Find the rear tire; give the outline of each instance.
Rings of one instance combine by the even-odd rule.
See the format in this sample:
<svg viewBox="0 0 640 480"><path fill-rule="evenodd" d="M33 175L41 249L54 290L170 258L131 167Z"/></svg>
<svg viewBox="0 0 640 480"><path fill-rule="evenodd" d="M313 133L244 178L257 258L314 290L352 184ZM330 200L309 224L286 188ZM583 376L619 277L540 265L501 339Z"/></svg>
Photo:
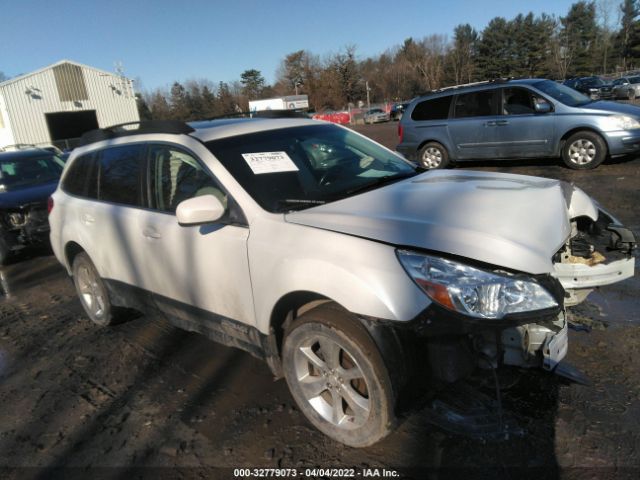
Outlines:
<svg viewBox="0 0 640 480"><path fill-rule="evenodd" d="M74 258L72 267L73 279L77 294L84 309L91 321L101 326L107 326L117 323L113 313L113 307L110 301L107 288L89 257L86 253L82 252Z"/></svg>
<svg viewBox="0 0 640 480"><path fill-rule="evenodd" d="M444 146L437 142L429 142L421 147L418 153L418 161L423 168L430 169L441 169L446 168L450 165L450 161L448 152Z"/></svg>
<svg viewBox="0 0 640 480"><path fill-rule="evenodd" d="M374 444L386 436L393 429L395 421L395 396L387 368L378 348L368 332L353 315L334 304L326 304L315 308L299 317L285 332L282 353L284 374L291 393L299 407L311 423L324 434L337 441L353 447L364 447Z"/></svg>
<svg viewBox="0 0 640 480"><path fill-rule="evenodd" d="M562 149L562 157L565 164L572 169L583 170L595 168L603 162L607 154L607 146L604 140L596 133L589 131L579 131L569 137L565 142Z"/></svg>

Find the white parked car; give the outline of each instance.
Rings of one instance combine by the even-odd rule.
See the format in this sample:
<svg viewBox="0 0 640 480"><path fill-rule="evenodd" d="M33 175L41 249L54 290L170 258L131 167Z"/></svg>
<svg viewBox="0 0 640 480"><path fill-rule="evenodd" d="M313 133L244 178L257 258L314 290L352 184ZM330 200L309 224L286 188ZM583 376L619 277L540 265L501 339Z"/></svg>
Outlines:
<svg viewBox="0 0 640 480"><path fill-rule="evenodd" d="M370 124L390 121L390 114L379 108L375 108L367 111L364 115L364 119L365 123Z"/></svg>
<svg viewBox="0 0 640 480"><path fill-rule="evenodd" d="M478 369L495 369L506 365L553 370L568 352L565 307L583 300L592 288L633 276L633 235L578 188L556 180L506 174L465 171L423 171L395 153L344 127L310 120L278 119L239 119L196 124L150 123L132 131L119 128L94 132L72 154L50 203L51 242L56 256L72 276L83 307L92 321L103 326L117 321L118 307L162 311L176 325L242 349L267 361L275 376L285 377L295 400L311 423L332 438L352 446L367 446L383 438L393 427L398 399L416 376L452 383Z"/></svg>

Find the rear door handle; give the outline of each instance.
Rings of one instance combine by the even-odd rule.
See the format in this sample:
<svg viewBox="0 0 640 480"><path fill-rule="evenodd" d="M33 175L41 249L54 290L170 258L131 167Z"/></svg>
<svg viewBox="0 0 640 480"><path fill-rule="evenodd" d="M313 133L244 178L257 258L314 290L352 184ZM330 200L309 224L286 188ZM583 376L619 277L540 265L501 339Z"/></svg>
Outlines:
<svg viewBox="0 0 640 480"><path fill-rule="evenodd" d="M486 123L485 121L485 126L496 126L497 124L497 122L495 121L487 121Z"/></svg>
<svg viewBox="0 0 640 480"><path fill-rule="evenodd" d="M496 122L495 121L496 125L500 126L504 126L509 124L510 123L506 120L501 120Z"/></svg>
<svg viewBox="0 0 640 480"><path fill-rule="evenodd" d="M159 239L163 236L152 227L147 227L143 229L143 235L148 238L155 239Z"/></svg>
<svg viewBox="0 0 640 480"><path fill-rule="evenodd" d="M89 225L95 223L95 219L92 215L85 213L81 215L81 219L84 224Z"/></svg>

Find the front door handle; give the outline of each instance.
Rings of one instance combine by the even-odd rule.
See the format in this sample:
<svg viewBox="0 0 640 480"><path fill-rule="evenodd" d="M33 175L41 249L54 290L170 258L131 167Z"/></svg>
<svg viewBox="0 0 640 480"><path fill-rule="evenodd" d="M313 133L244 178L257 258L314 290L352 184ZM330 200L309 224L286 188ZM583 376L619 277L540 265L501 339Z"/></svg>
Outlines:
<svg viewBox="0 0 640 480"><path fill-rule="evenodd" d="M151 227L147 227L143 229L143 235L148 238L155 239L159 239L163 236L153 228Z"/></svg>
<svg viewBox="0 0 640 480"><path fill-rule="evenodd" d="M504 126L509 124L510 123L506 120L501 120L496 122L495 121L496 125L500 126Z"/></svg>
<svg viewBox="0 0 640 480"><path fill-rule="evenodd" d="M485 126L496 126L497 124L497 122L495 121L487 121L486 123L485 121Z"/></svg>

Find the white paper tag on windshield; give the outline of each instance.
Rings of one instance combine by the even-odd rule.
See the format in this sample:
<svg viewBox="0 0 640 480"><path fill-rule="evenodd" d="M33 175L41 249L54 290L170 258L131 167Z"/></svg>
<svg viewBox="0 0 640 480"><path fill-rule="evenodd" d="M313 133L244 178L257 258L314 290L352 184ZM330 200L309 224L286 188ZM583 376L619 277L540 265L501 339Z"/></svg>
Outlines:
<svg viewBox="0 0 640 480"><path fill-rule="evenodd" d="M280 151L278 152L269 152L243 153L242 155L254 174L260 174L286 172L297 171L299 170L295 164L286 152Z"/></svg>

